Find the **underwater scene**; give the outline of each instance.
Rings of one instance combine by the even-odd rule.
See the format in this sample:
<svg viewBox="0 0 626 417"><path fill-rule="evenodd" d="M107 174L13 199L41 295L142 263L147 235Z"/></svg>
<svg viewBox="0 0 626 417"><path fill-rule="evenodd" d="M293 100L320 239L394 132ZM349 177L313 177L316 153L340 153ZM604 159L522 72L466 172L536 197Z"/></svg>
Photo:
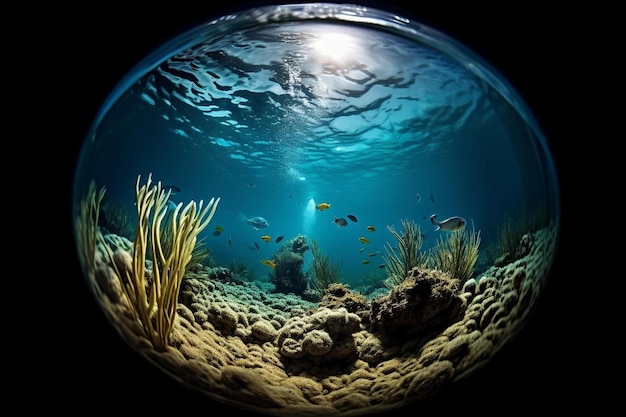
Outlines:
<svg viewBox="0 0 626 417"><path fill-rule="evenodd" d="M376 413L423 399L479 369L522 328L547 280L558 240L560 203L553 163L540 129L516 91L486 63L445 34L385 12L348 5L310 4L259 8L213 21L183 34L149 56L121 81L102 107L85 142L76 169L74 189L75 234L79 258L92 292L121 337L153 364L189 388L234 406L274 415L355 415Z"/></svg>

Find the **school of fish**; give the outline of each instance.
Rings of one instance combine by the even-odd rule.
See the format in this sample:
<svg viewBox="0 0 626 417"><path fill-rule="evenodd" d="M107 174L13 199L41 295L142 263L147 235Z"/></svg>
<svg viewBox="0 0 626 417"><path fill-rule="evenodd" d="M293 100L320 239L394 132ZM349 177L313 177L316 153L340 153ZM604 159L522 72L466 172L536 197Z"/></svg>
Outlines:
<svg viewBox="0 0 626 417"><path fill-rule="evenodd" d="M437 214L432 214L429 218L431 224L435 227L434 231L454 232L463 229L467 223L465 219L459 216L452 216L441 221L437 220ZM264 218L260 216L256 216L249 218L241 214L242 219L255 230L265 229L269 227L269 222ZM341 228L348 227L347 217L352 223L358 223L359 219L353 214L347 214L346 217L341 217L333 216L332 223ZM280 235L274 239L271 235L265 234L260 236L261 240L269 244L273 239L276 244L283 240L284 235ZM331 203L327 202L323 202L315 205L316 210L323 212L331 209ZM260 259L260 263L272 269L276 268L276 263L270 259ZM163 187L173 195L182 192L179 187L172 185ZM214 227L212 235L218 237L225 231L224 227L218 225ZM371 240L361 235L358 239L360 243L365 245L370 244ZM375 225L367 225L364 229L371 233L376 231ZM233 239L231 234L228 239L228 246L233 248ZM367 255L370 259L376 256L381 252L371 252ZM371 263L369 259L360 260L360 264L367 265ZM258 243L254 241L254 247L249 248L253 250L260 250ZM417 192L416 197L418 203L421 203L421 196ZM429 196L431 203L436 202L432 193ZM378 264L377 268L384 268L386 264ZM254 184L246 184L250 188L254 187ZM363 253L364 249L361 247L358 253ZM421 219L427 219L426 215ZM290 199L294 195L289 195ZM171 206L176 206L173 202Z"/></svg>

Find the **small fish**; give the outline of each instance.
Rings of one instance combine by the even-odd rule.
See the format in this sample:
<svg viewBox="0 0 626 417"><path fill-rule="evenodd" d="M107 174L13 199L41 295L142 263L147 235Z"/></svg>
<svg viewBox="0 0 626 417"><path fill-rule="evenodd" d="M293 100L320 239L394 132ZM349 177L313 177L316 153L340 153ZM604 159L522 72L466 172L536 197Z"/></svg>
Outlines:
<svg viewBox="0 0 626 417"><path fill-rule="evenodd" d="M215 228L215 230L220 232L220 233L224 231L224 228L220 226L215 226L214 230Z"/></svg>
<svg viewBox="0 0 626 417"><path fill-rule="evenodd" d="M261 261L260 259L260 263L269 267L273 269L275 268L276 264L271 260L266 260L262 259Z"/></svg>
<svg viewBox="0 0 626 417"><path fill-rule="evenodd" d="M330 203L322 202L316 206L316 209L322 211L329 209L331 206L331 204Z"/></svg>
<svg viewBox="0 0 626 417"><path fill-rule="evenodd" d="M165 185L161 188L167 192L168 191L170 191L170 195L175 195L181 192L181 190L178 186L174 185Z"/></svg>
<svg viewBox="0 0 626 417"><path fill-rule="evenodd" d="M369 253L368 255L369 257L373 257L377 255L377 253Z"/></svg>
<svg viewBox="0 0 626 417"><path fill-rule="evenodd" d="M367 225L367 230L371 232L375 232L376 228L373 226L369 225L368 227Z"/></svg>
<svg viewBox="0 0 626 417"><path fill-rule="evenodd" d="M347 226L347 220L346 222L345 218L339 218L335 217L335 218L333 221L333 223L337 225L339 227L343 227Z"/></svg>
<svg viewBox="0 0 626 417"><path fill-rule="evenodd" d="M254 245L257 250L260 249L260 248L257 242L255 240Z"/></svg>
<svg viewBox="0 0 626 417"><path fill-rule="evenodd" d="M254 188L256 185L251 183L247 183L249 184L246 184L246 187L250 188Z"/></svg>
<svg viewBox="0 0 626 417"><path fill-rule="evenodd" d="M272 240L271 236L267 235L263 235L262 237L261 235L261 239L266 242L268 242Z"/></svg>
<svg viewBox="0 0 626 417"><path fill-rule="evenodd" d="M432 214L430 218L431 223L436 226L435 231L439 230L448 231L450 232L460 230L464 228L466 224L466 220L458 216L454 216L440 222L436 220L436 214Z"/></svg>
<svg viewBox="0 0 626 417"><path fill-rule="evenodd" d="M367 238L363 237L359 237L359 241L364 244L369 244L370 242Z"/></svg>
<svg viewBox="0 0 626 417"><path fill-rule="evenodd" d="M232 249L233 243L232 236L229 236L228 243L229 247L231 247Z"/></svg>
<svg viewBox="0 0 626 417"><path fill-rule="evenodd" d="M363 253L364 252L364 248L360 248L359 251L359 253Z"/></svg>
<svg viewBox="0 0 626 417"><path fill-rule="evenodd" d="M275 241L275 243L278 243L282 241L284 236L282 235L281 235L277 237Z"/></svg>
<svg viewBox="0 0 626 417"><path fill-rule="evenodd" d="M212 232L212 235L215 236L220 236L221 234L222 233L218 230L216 230Z"/></svg>
<svg viewBox="0 0 626 417"><path fill-rule="evenodd" d="M370 263L370 261L368 260L363 260L362 259L361 264L366 265Z"/></svg>
<svg viewBox="0 0 626 417"><path fill-rule="evenodd" d="M431 192L430 197L430 199L432 203L435 203L435 200L433 195Z"/></svg>
<svg viewBox="0 0 626 417"><path fill-rule="evenodd" d="M379 263L378 268L385 268L386 265L384 264L380 264Z"/></svg>
<svg viewBox="0 0 626 417"><path fill-rule="evenodd" d="M350 219L350 220L354 222L358 222L358 220L356 216L350 214L346 216Z"/></svg>
<svg viewBox="0 0 626 417"><path fill-rule="evenodd" d="M418 192L416 195L416 200L417 198L418 203L421 202L421 196Z"/></svg>

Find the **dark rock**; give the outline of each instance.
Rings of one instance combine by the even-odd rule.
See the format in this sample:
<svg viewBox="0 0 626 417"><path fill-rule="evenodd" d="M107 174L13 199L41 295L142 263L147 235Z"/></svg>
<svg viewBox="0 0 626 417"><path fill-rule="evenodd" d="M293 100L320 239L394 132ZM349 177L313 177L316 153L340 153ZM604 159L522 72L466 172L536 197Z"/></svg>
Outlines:
<svg viewBox="0 0 626 417"><path fill-rule="evenodd" d="M448 273L435 270L413 268L403 282L392 289L389 294L372 300L370 313L371 331L379 331L395 337L406 338L424 335L436 330L444 328L462 317L466 306L465 302L459 296L459 282L451 277Z"/></svg>

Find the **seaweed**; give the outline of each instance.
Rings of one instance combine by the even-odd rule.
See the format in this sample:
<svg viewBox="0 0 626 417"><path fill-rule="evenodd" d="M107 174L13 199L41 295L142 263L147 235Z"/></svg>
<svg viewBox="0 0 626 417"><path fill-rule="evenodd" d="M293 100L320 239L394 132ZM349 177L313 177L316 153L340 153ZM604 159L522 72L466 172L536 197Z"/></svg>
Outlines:
<svg viewBox="0 0 626 417"><path fill-rule="evenodd" d="M478 259L479 249L481 240L480 235L480 231L476 231L473 224L470 232L467 227L451 232L445 238L443 235L438 238L434 247L430 250L428 258L428 265L430 268L449 273L453 278L464 282L471 278L473 274L475 265Z"/></svg>
<svg viewBox="0 0 626 417"><path fill-rule="evenodd" d="M131 240L134 235L137 226L131 222L129 213L126 207L120 203L102 202L101 215L99 219L100 227L108 233L113 233Z"/></svg>
<svg viewBox="0 0 626 417"><path fill-rule="evenodd" d="M426 263L426 254L421 251L423 240L419 225L412 220L404 219L400 221L403 228L403 232L402 236L393 226L387 226L387 228L394 237L398 243L396 249L387 242L385 246L385 254L383 258L388 274L388 278L384 281L384 285L388 288L393 288L404 280L411 269L415 267L424 267Z"/></svg>
<svg viewBox="0 0 626 417"><path fill-rule="evenodd" d="M328 255L323 253L318 242L312 240L310 243L310 247L312 254L312 264L309 285L310 289L321 296L330 285L339 282L341 262L338 262L333 264Z"/></svg>
<svg viewBox="0 0 626 417"><path fill-rule="evenodd" d="M489 262L496 266L502 266L521 258L524 254L521 248L524 235L535 232L545 227L549 224L548 216L539 211L533 213L529 213L525 211L514 220L511 215L505 213L502 225L498 228L496 240L486 247L486 255Z"/></svg>
<svg viewBox="0 0 626 417"><path fill-rule="evenodd" d="M80 203L78 216L75 222L75 232L77 240L77 244L79 260L85 271L88 276L93 274L95 270L95 260L97 243L102 240L102 235L98 226L98 220L100 216L102 201L106 191L106 187L102 187L98 190L96 189L95 182L91 180L86 196Z"/></svg>
<svg viewBox="0 0 626 417"><path fill-rule="evenodd" d="M131 253L113 251L107 244L101 234L97 234L111 264L122 283L122 287L132 309L132 313L141 324L144 334L157 351L166 351L169 344L170 335L175 319L180 286L195 247L199 233L208 225L214 214L220 199L211 199L204 208L202 200L199 204L192 200L185 206L180 205L172 212L169 227L164 227L163 221L168 210L166 203L170 194L163 189L160 182L151 187L151 174L145 185L140 186L140 176L138 176L135 189L138 224ZM151 255L153 264L151 272L146 267L147 255ZM161 234L168 229L167 237Z"/></svg>

